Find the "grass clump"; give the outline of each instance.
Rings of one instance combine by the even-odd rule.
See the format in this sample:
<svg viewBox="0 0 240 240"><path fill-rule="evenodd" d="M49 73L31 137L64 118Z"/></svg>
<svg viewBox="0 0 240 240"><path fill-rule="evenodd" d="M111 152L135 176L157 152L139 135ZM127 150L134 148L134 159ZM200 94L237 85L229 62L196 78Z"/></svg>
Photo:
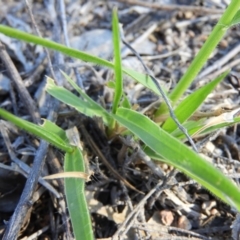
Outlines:
<svg viewBox="0 0 240 240"><path fill-rule="evenodd" d="M149 72L145 75L123 67L121 62L120 37L116 8L113 12L112 22L114 53L114 61L110 62L78 50L69 48L51 41L4 26L0 25L0 32L6 35L20 40L37 44L60 52L72 57L113 69L115 74L114 91L114 97L111 113L99 105L80 89L70 77L63 73L66 79L79 94L82 98L79 98L64 88L56 85L53 79L47 78L46 91L52 96L89 117L101 117L111 136L124 132L124 134L133 135L143 143L142 147L147 155L157 161L165 162L175 167L202 185L223 201L240 211L240 191L236 185L197 153L197 149L192 140L192 149L184 144L184 140L203 134L207 134L224 127L240 122L240 118L237 115L238 109L227 114L223 113L216 117L209 123L205 122L205 118L195 121L190 118L213 90L226 76L229 72L224 73L209 83L188 96L184 100L180 100L185 92L206 62L210 55L224 35L228 28L239 22L238 18L240 5L239 0L233 0L217 24L202 48L197 55L187 71L170 94L165 93L158 84L154 77ZM54 124L47 121L41 126L35 125L8 113L0 108L0 116L32 134L48 142L65 152L64 163L65 172L86 172L80 144L73 144L67 136L64 130ZM71 219L76 239L94 239L87 203L84 194L84 179L65 178L65 190ZM123 74L128 75L164 99L169 99L169 103L163 102L150 118L135 110L123 93ZM81 191L73 197L72 190L81 184Z"/></svg>

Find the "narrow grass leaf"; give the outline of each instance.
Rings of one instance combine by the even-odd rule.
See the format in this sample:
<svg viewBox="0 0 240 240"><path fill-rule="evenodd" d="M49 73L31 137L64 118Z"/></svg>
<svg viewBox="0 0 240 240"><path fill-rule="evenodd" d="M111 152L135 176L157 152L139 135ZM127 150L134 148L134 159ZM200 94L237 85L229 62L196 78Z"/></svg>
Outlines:
<svg viewBox="0 0 240 240"><path fill-rule="evenodd" d="M201 88L195 91L184 99L176 108L174 112L180 123L184 123L198 108L204 101L209 94L211 93L218 83L222 81L226 76L229 72L228 70L227 72L226 72L222 74L214 80L210 82ZM162 128L166 131L170 132L174 131L177 127L177 126L174 121L170 117L164 124Z"/></svg>
<svg viewBox="0 0 240 240"><path fill-rule="evenodd" d="M124 73L125 73L143 85L147 88L154 92L157 95L161 97L162 97L161 93L159 91L156 86L156 84L152 81L151 77L145 74L139 73L131 69L123 68ZM163 85L161 86L163 90L165 93L167 92Z"/></svg>
<svg viewBox="0 0 240 240"><path fill-rule="evenodd" d="M124 107L125 108L131 108L131 104L126 94L123 92L122 96L122 100L120 104L120 106ZM108 82L107 82L106 86L112 89L115 89L115 82L111 81L110 81Z"/></svg>
<svg viewBox="0 0 240 240"><path fill-rule="evenodd" d="M71 85L81 96L82 97L87 101L92 104L95 105L99 106L96 102L89 97L77 84L68 76L65 72L61 71L62 75L63 74L65 78ZM103 108L102 109L103 111L107 111Z"/></svg>
<svg viewBox="0 0 240 240"><path fill-rule="evenodd" d="M236 117L235 119L234 117L234 121L230 123L228 122L226 122L214 125L214 126L209 127L198 134L198 136L203 136L205 135L221 129L227 127L233 126L235 124L240 123L240 117ZM195 130L194 134L196 132Z"/></svg>
<svg viewBox="0 0 240 240"><path fill-rule="evenodd" d="M47 79L46 90L48 93L60 101L74 108L78 111L86 115L87 116L91 117L95 116L102 117L103 121L107 126L112 118L108 112L106 110L96 103L84 93L81 90L81 94L84 99L82 99L78 97L66 89L62 87L55 85L54 80L48 77ZM78 91L80 90L78 87Z"/></svg>
<svg viewBox="0 0 240 240"><path fill-rule="evenodd" d="M90 54L71 48L69 48L65 46L60 44L31 34L9 27L0 24L0 33L2 33L6 35L7 36L27 42L36 44L62 53L68 56L73 57L80 60L90 62L99 65L107 67L112 69L114 68L114 64L108 61ZM144 74L139 73L133 70L125 68L122 68L123 72L131 77L148 88L152 90L156 94L160 95L160 94L156 88L156 86L152 82L150 77Z"/></svg>
<svg viewBox="0 0 240 240"><path fill-rule="evenodd" d="M75 178L65 178L65 190L68 208L70 215L74 232L75 238L78 240L84 239L85 240L94 240L90 215L87 203L85 196L85 182L83 179ZM70 143L74 146L74 151L70 153L65 154L64 163L64 172L69 173L70 172L77 173L75 172L85 173L87 169L86 168L86 164L82 154L81 147L80 139L78 131L76 127L66 130L66 134Z"/></svg>
<svg viewBox="0 0 240 240"><path fill-rule="evenodd" d="M68 209L72 223L75 239L80 240L82 239L87 240L93 240L94 238L92 229L92 225L89 211L87 203L85 196L85 180L78 178L74 178L64 178L65 193L67 201ZM85 168L84 161L81 151L77 146L72 153L66 153L64 160L64 172L85 172Z"/></svg>
<svg viewBox="0 0 240 240"><path fill-rule="evenodd" d="M106 86L112 89L115 89L115 82L113 81L108 81L106 84Z"/></svg>
<svg viewBox="0 0 240 240"><path fill-rule="evenodd" d="M143 141L143 142L166 162L172 165L200 183L214 194L225 202L240 210L240 190L234 184L211 164L205 160L181 142L173 137L144 115L128 109L119 108L116 115L114 116L119 123L127 128Z"/></svg>
<svg viewBox="0 0 240 240"><path fill-rule="evenodd" d="M25 41L26 42L32 43L55 50L62 53L75 58L80 59L87 62L91 62L98 65L101 65L112 68L113 64L110 62L103 59L87 53L71 48L67 47L63 45L37 36L12 28L2 25L0 25L0 32L10 37Z"/></svg>
<svg viewBox="0 0 240 240"><path fill-rule="evenodd" d="M66 79L71 85L81 96L85 101L89 103L89 105L94 106L94 109L97 109L102 113L101 116L103 119L106 118L106 122L105 123L106 125L111 121L113 120L112 116L109 114L107 110L100 105L98 104L93 100L83 91L82 90L67 74L62 71L61 72L64 76Z"/></svg>
<svg viewBox="0 0 240 240"><path fill-rule="evenodd" d="M211 127L219 125L219 124L232 123L234 122L234 116L238 113L240 112L240 108L239 108L230 112L226 112L218 116L209 118L201 128L191 136L196 137L194 136L198 135L205 130Z"/></svg>
<svg viewBox="0 0 240 240"><path fill-rule="evenodd" d="M190 136L194 134L197 131L203 126L204 126L206 119L207 118L203 118L196 121L190 120L186 121L183 125L187 130ZM177 128L178 129L176 129L171 133L171 137L172 136L182 141L185 141L186 139L186 137L181 130Z"/></svg>
<svg viewBox="0 0 240 240"><path fill-rule="evenodd" d="M130 103L128 98L125 93L124 95L123 93L123 101L122 99L121 105L122 107L131 109L131 103Z"/></svg>
<svg viewBox="0 0 240 240"><path fill-rule="evenodd" d="M43 123L41 126L45 131L50 132L57 135L59 138L63 139L67 139L67 137L65 131L54 123L46 119L45 120L44 118ZM68 144L68 140L66 140L67 142Z"/></svg>
<svg viewBox="0 0 240 240"><path fill-rule="evenodd" d="M210 126L205 127L206 125L206 119L202 119L197 122L195 121L189 121L184 124L184 127L187 129L190 136L197 137L201 137L208 134L212 133L221 129L224 128L232 126L238 123L240 123L240 117L235 117L232 122L225 121L225 122L220 123L216 122ZM186 136L178 129L175 130L175 131L171 133L171 135L183 141L186 141Z"/></svg>
<svg viewBox="0 0 240 240"><path fill-rule="evenodd" d="M234 17L230 24L230 28L231 27L238 25L240 22L240 10L239 10Z"/></svg>
<svg viewBox="0 0 240 240"><path fill-rule="evenodd" d="M120 37L119 30L119 26L117 14L117 10L118 9L114 8L112 14L112 24L113 36L114 56L114 63L115 83L115 87L113 103L112 109L112 113L116 113L120 100L122 96L123 89L122 72L121 53Z"/></svg>
<svg viewBox="0 0 240 240"><path fill-rule="evenodd" d="M18 127L40 138L45 140L56 147L62 150L67 152L71 152L73 149L71 145L69 143L67 138L61 138L61 136L58 136L56 132L58 131L61 132L57 126L55 125L52 132L48 124L46 125L40 126L27 121L15 116L12 114L8 112L3 109L0 109L0 116L4 119L5 119L14 124ZM54 123L52 126L53 127Z"/></svg>

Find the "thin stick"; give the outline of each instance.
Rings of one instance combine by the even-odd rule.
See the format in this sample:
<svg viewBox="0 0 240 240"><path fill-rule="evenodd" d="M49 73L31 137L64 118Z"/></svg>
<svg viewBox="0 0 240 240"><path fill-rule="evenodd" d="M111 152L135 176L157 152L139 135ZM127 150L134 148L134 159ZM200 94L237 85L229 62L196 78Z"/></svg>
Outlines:
<svg viewBox="0 0 240 240"><path fill-rule="evenodd" d="M64 40L67 47L70 47L70 44L68 36L68 32L66 19L65 2L63 0L59 0L60 12L59 14L61 19L62 27L64 36ZM80 86L82 90L84 90L83 81L76 67L73 68L79 87ZM71 58L70 61L72 63L75 61Z"/></svg>
<svg viewBox="0 0 240 240"><path fill-rule="evenodd" d="M22 195L16 208L10 220L7 225L5 233L2 240L14 239L16 240L22 225L22 218L26 213L32 207L31 202L32 197L40 176L41 171L43 166L45 157L48 149L48 143L42 140L41 141L35 157L32 168L24 188ZM48 115L47 119L53 122L56 121L57 114L57 110L59 107L59 102L53 99L52 98L51 106ZM48 9L51 9L51 14L54 18L53 19L55 30L60 28L57 23L57 19L55 9L52 0ZM57 76L56 80L60 86L62 84L62 76L59 71L55 70ZM63 62L62 58L55 52L55 59L56 63L61 63ZM54 31L55 37L54 39L58 42L60 39L61 34L58 33L58 31ZM70 230L68 230L67 223L65 223L66 231L70 237ZM24 105L29 106L29 103Z"/></svg>
<svg viewBox="0 0 240 240"><path fill-rule="evenodd" d="M3 45L0 40L0 47L1 59L3 60L4 64L8 71L10 75L12 80L14 83L24 105L27 106L26 108L35 123L39 123L40 121L40 116L38 112L35 104L32 98L26 88L21 77L16 68L14 64L6 50L4 45Z"/></svg>
<svg viewBox="0 0 240 240"><path fill-rule="evenodd" d="M29 12L30 17L35 29L35 30L39 37L42 37L42 35L40 31L39 30L34 17L32 11L31 7L28 1L29 0L25 0L26 5ZM56 79L56 77L54 73L53 67L51 59L50 54L47 48L43 48L46 53L48 61L48 63L51 74L54 79Z"/></svg>
<svg viewBox="0 0 240 240"><path fill-rule="evenodd" d="M46 154L47 153L48 145L45 141L41 140L40 146L38 150L34 159L34 163L28 179L26 183L25 187L18 204L8 224L2 240L17 239L18 234L22 225L22 220L24 215L28 212L32 205L30 201L28 200L32 199L32 197L36 188L38 181L39 176L40 178L40 173L39 169L41 170L43 166L44 162L42 159Z"/></svg>
<svg viewBox="0 0 240 240"><path fill-rule="evenodd" d="M137 207L135 207L135 209L130 212L132 213L130 213L122 224L120 228L117 231L112 238L114 240L120 239L117 237L120 235L124 236L123 235L122 232L124 228L125 230L128 224L129 227L130 223L129 223L132 217L134 217L134 216L138 211L138 210L144 206L146 202L155 192L162 184L162 182L160 182L140 201Z"/></svg>

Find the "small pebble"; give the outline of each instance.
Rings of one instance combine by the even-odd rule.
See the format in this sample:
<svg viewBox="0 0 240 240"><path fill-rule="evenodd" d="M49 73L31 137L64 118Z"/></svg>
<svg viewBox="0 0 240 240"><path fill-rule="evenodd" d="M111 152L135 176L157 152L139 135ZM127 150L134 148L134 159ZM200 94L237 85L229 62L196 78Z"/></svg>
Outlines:
<svg viewBox="0 0 240 240"><path fill-rule="evenodd" d="M174 219L174 216L172 212L168 210L164 210L160 212L160 216L162 224L166 226L170 226L172 223Z"/></svg>
<svg viewBox="0 0 240 240"><path fill-rule="evenodd" d="M181 216L178 220L177 227L182 228L180 229L190 230L192 228L192 224L191 223L187 217L183 215L184 216Z"/></svg>

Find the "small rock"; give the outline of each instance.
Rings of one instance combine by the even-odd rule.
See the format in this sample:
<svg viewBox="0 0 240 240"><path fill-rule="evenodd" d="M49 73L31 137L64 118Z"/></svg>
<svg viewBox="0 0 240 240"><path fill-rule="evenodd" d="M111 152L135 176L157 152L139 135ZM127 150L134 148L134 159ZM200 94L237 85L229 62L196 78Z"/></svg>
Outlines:
<svg viewBox="0 0 240 240"><path fill-rule="evenodd" d="M213 143L209 141L210 142L207 142L206 146L205 144L206 149L210 152L214 152L215 148L216 148L214 144Z"/></svg>
<svg viewBox="0 0 240 240"><path fill-rule="evenodd" d="M170 226L172 223L174 219L174 216L172 212L167 210L164 210L160 212L160 216L162 224L166 226Z"/></svg>
<svg viewBox="0 0 240 240"><path fill-rule="evenodd" d="M80 35L81 36L76 36L71 39L71 47L82 51L86 51L88 53L102 58L107 59L112 56L113 52L112 37L112 33L110 30L102 29L94 29L96 30L87 31Z"/></svg>
<svg viewBox="0 0 240 240"><path fill-rule="evenodd" d="M187 19L191 19L193 16L193 12L191 11L186 11L184 14L185 18Z"/></svg>
<svg viewBox="0 0 240 240"><path fill-rule="evenodd" d="M185 216L181 216L178 220L177 227L182 228L180 229L190 230L192 227L192 225L188 218Z"/></svg>

